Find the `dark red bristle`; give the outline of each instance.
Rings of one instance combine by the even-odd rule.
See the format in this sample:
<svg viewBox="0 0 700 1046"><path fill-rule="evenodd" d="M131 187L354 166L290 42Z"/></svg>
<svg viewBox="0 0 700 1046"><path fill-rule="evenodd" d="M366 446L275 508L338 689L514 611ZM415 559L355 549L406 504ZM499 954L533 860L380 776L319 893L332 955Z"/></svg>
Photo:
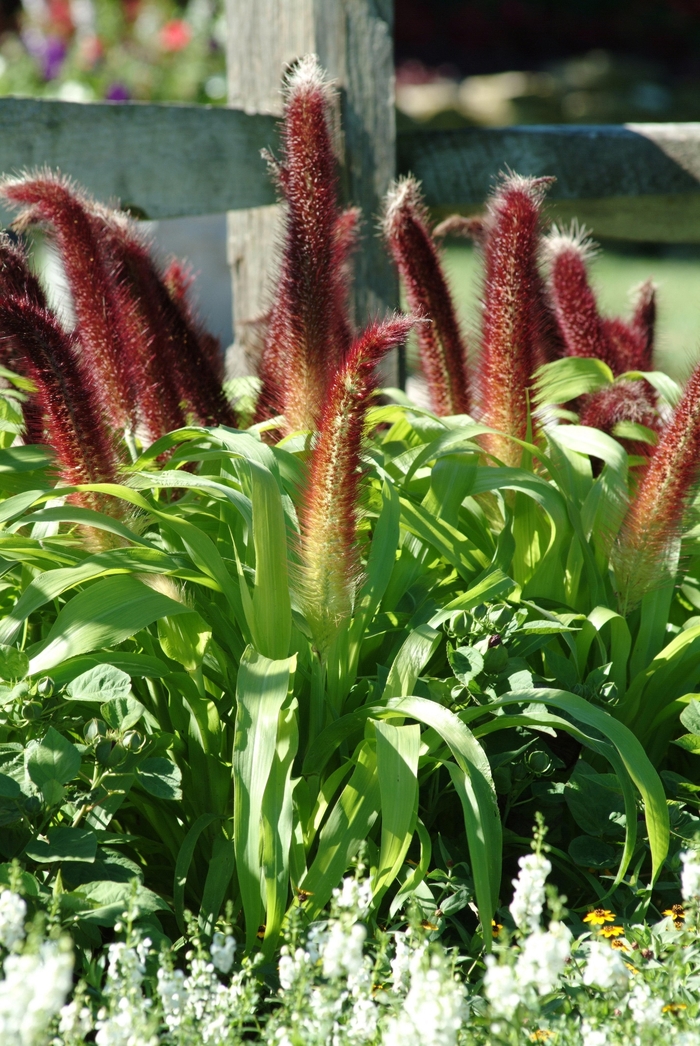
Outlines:
<svg viewBox="0 0 700 1046"><path fill-rule="evenodd" d="M286 205L284 236L279 275L259 369L262 387L256 414L256 421L283 412L288 430L316 429L330 380L348 350L350 328L345 307L347 296L347 246L352 240L354 219L341 216L337 205L338 183L331 130L331 93L315 57L306 57L291 70L286 83L281 162L275 168L278 184Z"/></svg>
<svg viewBox="0 0 700 1046"><path fill-rule="evenodd" d="M420 325L417 334L422 368L427 382L433 410L439 415L468 414L470 407L466 344L461 332L451 294L429 226L428 217L418 183L411 177L399 180L388 194L383 223L385 237L404 284L409 305L413 312L429 321Z"/></svg>

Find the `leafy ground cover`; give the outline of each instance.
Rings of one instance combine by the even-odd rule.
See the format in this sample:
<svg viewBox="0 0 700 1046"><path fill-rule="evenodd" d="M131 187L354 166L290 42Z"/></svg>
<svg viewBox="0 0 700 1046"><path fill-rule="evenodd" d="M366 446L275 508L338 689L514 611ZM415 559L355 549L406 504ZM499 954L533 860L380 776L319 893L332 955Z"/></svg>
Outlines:
<svg viewBox="0 0 700 1046"><path fill-rule="evenodd" d="M697 529L692 525L700 439L700 370L682 388L654 364L656 289L643 283L627 319L601 313L587 275L592 246L580 230L545 229L547 179L502 178L480 219L452 219L433 231L414 180L402 179L387 198L381 231L403 279L409 312L353 330L347 300L359 216L339 206L331 125L332 91L312 58L297 63L287 77L281 157L269 161L288 211L276 293L260 332L259 379L222 389L218 350L191 311L183 265L159 269L134 223L46 171L3 180L0 192L19 212L15 233L0 242L0 328L4 357L0 451L0 732L0 937L5 954L0 1013L13 1042L116 1042L278 1040L285 1043L397 1041L416 1029L436 1043L545 1040L623 1041L635 1021L643 1042L664 1027L693 1043L697 867L700 635ZM483 254L483 304L478 346L463 334L436 239L447 232L469 237ZM74 324L51 312L19 236L38 223L60 252L72 296ZM375 366L414 330L433 409L418 408L396 389L377 396ZM19 984L27 994L28 1024L17 1024Z"/></svg>

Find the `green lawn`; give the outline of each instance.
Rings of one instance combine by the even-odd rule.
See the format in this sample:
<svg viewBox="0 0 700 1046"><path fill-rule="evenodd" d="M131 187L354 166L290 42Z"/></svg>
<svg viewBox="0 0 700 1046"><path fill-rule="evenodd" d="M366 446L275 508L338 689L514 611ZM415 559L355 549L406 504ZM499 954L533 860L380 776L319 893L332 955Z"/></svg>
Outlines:
<svg viewBox="0 0 700 1046"><path fill-rule="evenodd" d="M601 308L609 315L625 315L629 307L629 290L651 276L659 286L659 314L657 334L657 366L679 379L685 379L700 356L700 258L677 255L631 254L605 249L592 264L592 279L598 291ZM469 245L455 245L447 248L446 261L457 304L464 319L472 348L477 342L478 336L481 275L479 257Z"/></svg>

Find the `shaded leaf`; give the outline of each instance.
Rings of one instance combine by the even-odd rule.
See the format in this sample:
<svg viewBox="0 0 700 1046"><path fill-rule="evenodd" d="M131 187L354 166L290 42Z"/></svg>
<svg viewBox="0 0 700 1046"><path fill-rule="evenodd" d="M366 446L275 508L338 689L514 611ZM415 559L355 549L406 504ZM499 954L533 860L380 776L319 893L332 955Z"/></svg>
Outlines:
<svg viewBox="0 0 700 1046"><path fill-rule="evenodd" d="M180 769L175 764L165 757L152 757L146 759L136 767L137 780L146 791L150 794L162 799L178 800L182 798L181 783L182 777Z"/></svg>
<svg viewBox="0 0 700 1046"><path fill-rule="evenodd" d="M76 747L50 726L42 741L27 750L26 763L27 771L32 782L40 788L47 780L54 780L61 784L66 784L76 776L80 767L80 755Z"/></svg>
<svg viewBox="0 0 700 1046"><path fill-rule="evenodd" d="M69 827L58 827L47 830L47 841L39 839L34 840L25 847L25 855L38 862L45 863L56 861L69 860L77 862L93 862L97 851L97 839L93 830Z"/></svg>

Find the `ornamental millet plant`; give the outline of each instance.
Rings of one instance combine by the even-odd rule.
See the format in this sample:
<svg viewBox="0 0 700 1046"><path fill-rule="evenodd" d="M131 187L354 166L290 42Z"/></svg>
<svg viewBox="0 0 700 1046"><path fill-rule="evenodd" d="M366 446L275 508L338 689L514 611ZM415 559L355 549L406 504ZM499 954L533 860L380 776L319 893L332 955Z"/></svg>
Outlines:
<svg viewBox="0 0 700 1046"><path fill-rule="evenodd" d="M633 315L630 321L602 316L588 278L588 263L597 250L585 231L574 223L570 231L561 231L555 226L545 239L544 250L549 269L549 290L553 308L564 342L566 355L597 358L607 364L615 377L633 370L649 371L653 369L654 331L656 316L655 286L649 280L638 289ZM631 421L656 431L659 426L655 392L647 382L623 380L582 399L579 408L579 422L611 434L619 421ZM630 453L648 456L652 447L648 442L624 440L624 444Z"/></svg>
<svg viewBox="0 0 700 1046"><path fill-rule="evenodd" d="M224 396L208 352L202 349L202 336L185 307L183 294L171 295L152 259L146 241L137 233L135 224L122 214L96 203L60 177L46 172L6 181L0 189L11 204L26 206L14 223L19 230L41 221L60 250L77 318L77 333L81 348L94 372L105 412L116 430L130 432L142 425L152 441L191 419L196 424L236 424L234 415Z"/></svg>
<svg viewBox="0 0 700 1046"><path fill-rule="evenodd" d="M0 241L0 267L12 270L12 279L0 283L0 336L4 355L15 368L30 378L35 387L35 402L31 403L28 419L29 435L48 442L55 449L61 481L69 485L116 480L119 458L114 444L101 420L99 405L90 375L81 363L76 351L75 337L65 331L45 305L42 292L29 270L21 250L3 237ZM100 496L84 493L72 495L72 500L92 508L101 508ZM16 293L9 293L10 284Z"/></svg>
<svg viewBox="0 0 700 1046"><path fill-rule="evenodd" d="M47 173L43 176L6 179L0 187L3 196L9 203L25 208L15 226L22 230L32 224L43 223L48 227L60 253L70 288L76 316L76 330L86 361L99 380L98 392L103 410L116 430L133 430L136 420L134 395L127 357L121 350L119 331L123 314L117 288L109 278L95 228L85 204L63 179Z"/></svg>
<svg viewBox="0 0 700 1046"><path fill-rule="evenodd" d="M111 264L112 277L125 295L125 343L132 347L133 375L139 398L140 412L154 440L189 421L199 425L236 424L235 413L225 398L221 384L222 372L220 347L217 341L200 327L190 309L187 297L188 279L180 263L173 260L162 275L157 269L147 243L126 216L105 208L95 207L95 221L99 221L106 254Z"/></svg>
<svg viewBox="0 0 700 1046"><path fill-rule="evenodd" d="M383 219L383 230L386 241L404 284L409 305L414 314L428 318L416 331L423 373L427 381L433 411L439 416L470 413L470 400L466 345L430 227L427 209L422 200L419 185L413 177L398 179L388 192Z"/></svg>
<svg viewBox="0 0 700 1046"><path fill-rule="evenodd" d="M91 200L59 176L44 172L5 181L0 189L10 202L25 207L15 224L19 231L40 222L58 247L67 276L76 319L75 330L69 333L48 308L41 286L29 268L23 249L6 239L0 249L0 292L4 306L8 302L5 359L37 384L37 393L25 406L26 440L43 443L46 438L55 447L60 474L71 483L113 480L120 456L116 449L122 437L133 448L134 435L150 442L189 422L202 425L235 424L235 414L223 393L212 339L199 326L187 302L185 272L175 264L162 275L131 219ZM37 321L36 337L32 339L30 323ZM50 344L51 367L45 365Z"/></svg>
<svg viewBox="0 0 700 1046"><path fill-rule="evenodd" d="M282 129L282 160L269 162L287 209L278 279L258 371L262 382L256 416L257 421L279 414L284 415L286 431L317 429L328 383L348 352L352 338L348 314L348 259L355 243L357 211L341 211L338 205L338 182L331 124L333 93L315 56L304 57L290 71L284 85L285 102Z"/></svg>
<svg viewBox="0 0 700 1046"><path fill-rule="evenodd" d="M614 547L612 558L618 592L623 609L628 610L635 607L647 591L672 580L677 570L681 530L685 513L695 492L700 470L700 367L696 367L686 386L681 399L663 430L646 466Z"/></svg>
<svg viewBox="0 0 700 1046"><path fill-rule="evenodd" d="M482 436L482 443L489 452L508 465L516 466L520 464L521 450L509 436L524 440L528 438L528 385L536 368L548 355L542 348L541 336L545 325L546 304L537 263L543 198L551 179L528 179L510 174L502 180L489 202L483 249L484 263L483 311L481 352L479 369L480 403L480 419L500 433Z"/></svg>
<svg viewBox="0 0 700 1046"><path fill-rule="evenodd" d="M352 613L353 596L361 574L356 535L360 501L361 457L366 412L377 385L376 369L385 354L405 341L414 323L411 318L397 316L382 322L371 323L355 340L346 359L336 372L329 389L310 463L308 486L301 518L302 540L302 590L305 609L317 649L325 653L340 624Z"/></svg>

